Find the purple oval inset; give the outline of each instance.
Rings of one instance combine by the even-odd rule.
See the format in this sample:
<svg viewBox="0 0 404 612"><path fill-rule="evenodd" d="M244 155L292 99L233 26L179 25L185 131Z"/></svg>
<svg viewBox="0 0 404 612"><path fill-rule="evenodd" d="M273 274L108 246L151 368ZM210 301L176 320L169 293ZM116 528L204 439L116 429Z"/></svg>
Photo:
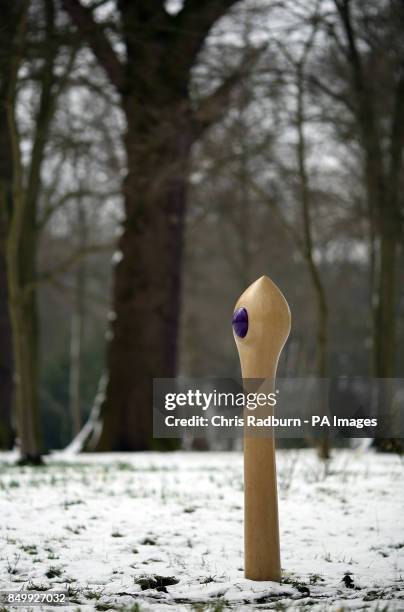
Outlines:
<svg viewBox="0 0 404 612"><path fill-rule="evenodd" d="M238 337L243 338L247 335L248 329L248 314L246 308L241 307L236 310L233 315L232 324L235 333Z"/></svg>

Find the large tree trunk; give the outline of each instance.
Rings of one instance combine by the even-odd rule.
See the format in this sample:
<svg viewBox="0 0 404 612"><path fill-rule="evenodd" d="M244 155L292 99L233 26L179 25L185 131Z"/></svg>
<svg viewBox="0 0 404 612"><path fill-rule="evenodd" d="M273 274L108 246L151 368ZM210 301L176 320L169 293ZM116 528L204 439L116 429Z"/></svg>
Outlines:
<svg viewBox="0 0 404 612"><path fill-rule="evenodd" d="M398 240L394 227L392 232L382 234L380 238L380 263L377 284L377 300L375 305L374 354L374 375L378 378L391 378L395 377L396 353L396 319L397 315L396 300Z"/></svg>
<svg viewBox="0 0 404 612"><path fill-rule="evenodd" d="M397 212L391 206L386 206L383 210L379 233L379 253L376 280L376 294L373 306L373 321L374 325L373 334L374 341L373 352L373 371L375 378L384 379L379 391L380 407L389 414L393 410L394 398L394 384L392 380L396 375L396 350L397 284L397 262L399 254L400 225ZM392 438L380 438L376 437L372 446L381 451L403 453L403 448L402 440Z"/></svg>
<svg viewBox="0 0 404 612"><path fill-rule="evenodd" d="M9 95L10 83L12 73L11 64L13 41L17 27L19 15L18 7L9 5L3 17L5 26L3 28L0 44L0 448L10 448L13 442L11 420L13 388L13 363L11 333L11 325L8 308L8 297L6 259L5 253L8 217L12 206L12 188L13 172L11 154L11 145L9 136L7 112L7 100Z"/></svg>
<svg viewBox="0 0 404 612"><path fill-rule="evenodd" d="M11 317L13 329L13 346L15 358L16 370L18 378L16 386L16 408L21 460L39 464L41 455L38 430L38 412L37 389L38 382L37 361L37 315L35 299L33 294L25 295L16 271L18 258L8 253L9 263L8 267Z"/></svg>
<svg viewBox="0 0 404 612"><path fill-rule="evenodd" d="M13 3L2 3L2 19L4 23L0 40L0 327L1 354L0 359L0 412L1 426L0 439L1 445L9 446L12 442L10 421L11 411L11 402L13 387L12 379L14 365L12 357L12 339L11 328L12 320L9 313L9 306L12 300L9 284L9 230L14 207L19 168L15 167L15 159L18 147L15 140L14 125L15 84L21 53L21 42L25 26L25 19L27 6L27 2L17 1Z"/></svg>
<svg viewBox="0 0 404 612"><path fill-rule="evenodd" d="M15 359L16 387L15 391L17 424L21 460L38 464L41 460L41 455L38 431L38 399L37 395L38 383L38 322L35 286L36 278L36 208L28 205L27 195L22 186L21 167L15 145L13 151L14 169L13 209L9 224L6 252L10 315L12 324L13 350ZM18 142L17 130L10 109L10 129L13 141Z"/></svg>
<svg viewBox="0 0 404 612"><path fill-rule="evenodd" d="M142 113L133 100L129 99L125 104L128 123L128 129L125 142L129 169L124 188L126 218L123 233L119 242L119 259L115 268L113 296L114 318L108 352L109 378L104 402L101 409L102 432L95 450L145 450L153 448L152 407L153 378L176 376L177 334L179 320L184 218L189 160L192 137L187 102L180 99L166 105L165 110L160 107L153 111L150 107Z"/></svg>
<svg viewBox="0 0 404 612"><path fill-rule="evenodd" d="M1 348L0 353L0 449L11 449L14 439L12 420L13 382L13 359L12 350L11 327L8 306L7 274L6 269L5 255L4 232L3 224L1 222L0 229L0 344Z"/></svg>

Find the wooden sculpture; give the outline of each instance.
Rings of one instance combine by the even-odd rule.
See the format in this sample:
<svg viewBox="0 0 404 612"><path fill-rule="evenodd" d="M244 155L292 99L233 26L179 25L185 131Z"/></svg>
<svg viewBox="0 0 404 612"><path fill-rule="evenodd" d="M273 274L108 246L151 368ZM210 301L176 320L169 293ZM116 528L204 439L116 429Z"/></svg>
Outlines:
<svg viewBox="0 0 404 612"><path fill-rule="evenodd" d="M281 577L275 451L275 442L272 428L263 435L253 436L246 427L244 433L244 496L245 500L244 519L245 553L245 576L249 579L259 581L280 581ZM243 293L236 304L233 319L233 328L240 359L243 379L266 379L259 391L267 393L273 391L278 361L280 354L289 334L291 318L288 304L278 287L266 276L262 276Z"/></svg>

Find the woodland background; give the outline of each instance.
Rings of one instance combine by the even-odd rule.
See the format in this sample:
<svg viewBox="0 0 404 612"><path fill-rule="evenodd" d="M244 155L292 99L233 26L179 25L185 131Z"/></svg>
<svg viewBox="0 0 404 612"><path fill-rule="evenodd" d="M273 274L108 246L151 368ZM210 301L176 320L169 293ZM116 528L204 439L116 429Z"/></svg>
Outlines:
<svg viewBox="0 0 404 612"><path fill-rule="evenodd" d="M238 373L238 362L230 325L234 303L244 288L262 274L270 275L289 299L294 325L280 365L279 375L400 377L404 371L403 161L404 125L404 3L400 0L238 0L60 0L0 0L0 447L11 448L17 435L23 459L36 462L45 450L65 447L87 422L82 438L84 448L99 450L145 450L157 447L151 432L151 378L166 376L230 376Z"/></svg>

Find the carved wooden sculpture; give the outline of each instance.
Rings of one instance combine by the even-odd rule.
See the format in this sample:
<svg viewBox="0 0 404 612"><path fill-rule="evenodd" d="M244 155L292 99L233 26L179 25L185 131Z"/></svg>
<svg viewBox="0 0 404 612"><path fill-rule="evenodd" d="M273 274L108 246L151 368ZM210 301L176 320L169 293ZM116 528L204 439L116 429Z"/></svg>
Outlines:
<svg viewBox="0 0 404 612"><path fill-rule="evenodd" d="M265 436L253 436L245 427L244 438L244 484L245 508L244 512L245 554L245 578L260 581L266 580L280 581L281 576L275 451L274 430L269 430ZM238 300L233 317L233 328L240 359L243 379L266 379L259 391L267 393L274 391L274 384L279 356L289 334L291 317L288 305L280 290L268 277L262 276L249 287Z"/></svg>

